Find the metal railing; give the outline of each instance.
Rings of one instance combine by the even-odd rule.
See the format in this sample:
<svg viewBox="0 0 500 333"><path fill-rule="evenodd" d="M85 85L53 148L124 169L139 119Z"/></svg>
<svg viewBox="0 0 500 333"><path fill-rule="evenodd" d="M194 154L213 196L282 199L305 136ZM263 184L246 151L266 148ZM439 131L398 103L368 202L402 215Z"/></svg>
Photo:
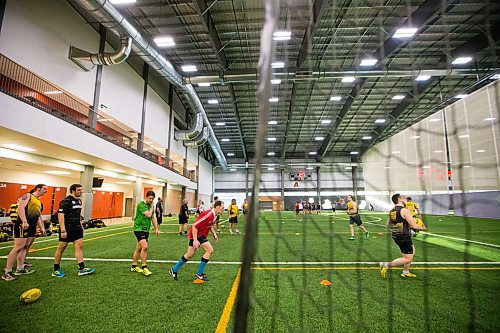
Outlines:
<svg viewBox="0 0 500 333"><path fill-rule="evenodd" d="M102 109L98 110L97 114L90 105L13 61L0 53L0 91L82 129L144 158L179 174L196 183L196 172L185 168L166 156L166 149L158 145L152 145L149 139L141 142L138 132L113 118ZM90 116L96 116L97 121L95 128L89 124Z"/></svg>

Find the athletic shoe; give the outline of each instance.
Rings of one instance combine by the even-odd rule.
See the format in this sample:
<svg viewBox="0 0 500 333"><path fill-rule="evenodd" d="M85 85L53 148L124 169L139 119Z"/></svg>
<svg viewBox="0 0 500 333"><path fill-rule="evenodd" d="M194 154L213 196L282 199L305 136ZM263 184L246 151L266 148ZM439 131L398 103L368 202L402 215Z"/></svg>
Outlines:
<svg viewBox="0 0 500 333"><path fill-rule="evenodd" d="M65 277L65 273L60 269L58 270L57 270L53 272L52 272L51 276L53 277L62 278L60 277Z"/></svg>
<svg viewBox="0 0 500 333"><path fill-rule="evenodd" d="M217 229L217 232L221 232L221 230L219 229Z"/></svg>
<svg viewBox="0 0 500 333"><path fill-rule="evenodd" d="M347 239L350 240L355 240L355 237L353 236L351 236Z"/></svg>
<svg viewBox="0 0 500 333"><path fill-rule="evenodd" d="M388 270L388 266L387 263L383 262L385 263L380 263L379 265L380 273L381 277L385 278Z"/></svg>
<svg viewBox="0 0 500 333"><path fill-rule="evenodd" d="M78 271L78 276L82 276L91 274L95 272L95 269L93 268L85 268Z"/></svg>
<svg viewBox="0 0 500 333"><path fill-rule="evenodd" d="M34 266L32 264L28 262L24 262L24 267L26 268L30 268Z"/></svg>
<svg viewBox="0 0 500 333"><path fill-rule="evenodd" d="M143 273L143 271L140 267L136 266L137 267L131 267L130 271L133 272Z"/></svg>
<svg viewBox="0 0 500 333"><path fill-rule="evenodd" d="M240 234L239 230L236 230L235 234L236 232L236 234Z"/></svg>
<svg viewBox="0 0 500 333"><path fill-rule="evenodd" d="M178 280L178 276L177 278L178 273L173 271L172 267L171 269L170 267L169 271L173 279L176 281Z"/></svg>
<svg viewBox="0 0 500 333"><path fill-rule="evenodd" d="M142 269L142 273L146 276L150 276L152 273L147 267Z"/></svg>
<svg viewBox="0 0 500 333"><path fill-rule="evenodd" d="M368 230L365 234L366 239L368 239L370 235L369 231Z"/></svg>
<svg viewBox="0 0 500 333"><path fill-rule="evenodd" d="M31 274L35 272L34 270L30 270L25 268L21 270L16 270L14 273L14 275L18 276L21 275L27 275Z"/></svg>
<svg viewBox="0 0 500 333"><path fill-rule="evenodd" d="M184 236L188 236L188 232L187 231L183 233Z"/></svg>
<svg viewBox="0 0 500 333"><path fill-rule="evenodd" d="M195 278L206 282L206 281L210 281L209 280L205 275L206 274L200 274L196 273L195 276Z"/></svg>
<svg viewBox="0 0 500 333"><path fill-rule="evenodd" d="M234 234L232 230L230 230L230 234L233 235Z"/></svg>
<svg viewBox="0 0 500 333"><path fill-rule="evenodd" d="M414 278L418 277L414 274L409 272L407 273L402 273L400 276L404 278Z"/></svg>
<svg viewBox="0 0 500 333"><path fill-rule="evenodd" d="M180 236L183 236L183 233L181 232L177 234Z"/></svg>
<svg viewBox="0 0 500 333"><path fill-rule="evenodd" d="M12 281L16 279L16 277L11 273L13 272L5 272L2 276L1 278L6 281Z"/></svg>

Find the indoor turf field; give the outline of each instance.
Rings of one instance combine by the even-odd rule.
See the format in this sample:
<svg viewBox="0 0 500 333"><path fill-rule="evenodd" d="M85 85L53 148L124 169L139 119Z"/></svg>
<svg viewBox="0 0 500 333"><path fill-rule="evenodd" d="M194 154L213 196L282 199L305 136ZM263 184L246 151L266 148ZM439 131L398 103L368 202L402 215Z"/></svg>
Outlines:
<svg viewBox="0 0 500 333"><path fill-rule="evenodd" d="M400 270L391 270L386 279L380 278L376 262L395 258L401 255L384 227L386 213L366 213L361 216L372 236L367 240L358 232L355 241L348 241L348 223L345 213L301 216L302 221L293 221L293 212L263 212L260 216L257 263L255 267L255 309L252 314L250 331L257 332L385 332L389 331L408 332L500 332L498 297L500 289L500 220L469 218L427 216L423 219L429 227L428 232L415 237L416 255L412 271L418 275L416 279L404 279L399 276ZM98 269L95 275L78 277L75 260L63 261L61 266L68 276L60 279L50 277L53 256L57 242L55 236L37 239L29 256L36 272L0 286L0 308L10 316L2 316L0 331L7 331L7 327L16 327L16 332L48 332L56 319L62 332L116 332L227 332L231 331L234 294L231 290L237 276L243 236L229 235L225 227L206 271L209 281L203 284L193 284L194 274L202 253L197 253L193 260L179 271L179 281L173 281L167 271L186 250L187 237L177 235L176 218L166 218L158 238L151 234L149 246L149 266L153 273L150 277L130 272L131 257L136 241L131 229L131 223L86 231L84 247L87 266ZM21 306L18 300L20 293L31 288L39 288L43 291L40 300L30 305ZM5 266L5 256L10 250L11 241L0 245L0 264ZM71 244L66 252L66 257L73 256ZM330 287L319 284L324 280L331 282Z"/></svg>

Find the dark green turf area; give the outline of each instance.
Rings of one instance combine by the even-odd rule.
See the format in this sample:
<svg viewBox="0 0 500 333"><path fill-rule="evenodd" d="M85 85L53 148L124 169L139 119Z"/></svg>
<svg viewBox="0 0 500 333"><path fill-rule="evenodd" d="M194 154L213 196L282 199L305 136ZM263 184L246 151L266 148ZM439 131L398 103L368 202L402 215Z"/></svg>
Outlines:
<svg viewBox="0 0 500 333"><path fill-rule="evenodd" d="M500 307L497 300L500 290L500 264L463 266L447 264L431 265L414 265L417 278L409 280L399 277L400 270L391 270L387 279L380 278L375 265L349 263L386 261L399 256L399 250L384 227L386 215L381 213L363 214L363 220L371 235L368 240L356 229L356 241L348 241L348 222L344 211L335 216L327 214L307 216L300 221L294 221L292 212L265 212L260 216L257 262L319 262L315 264L282 265L262 264L255 271L255 293L252 297L256 307L251 315L251 332L500 332ZM78 277L75 260L63 261L62 267L68 276L62 279L51 278L52 261L40 258L53 256L57 238L44 237L36 241L30 254L36 272L12 282L0 281L0 307L2 314L0 332L77 332L83 330L93 332L214 332L236 276L239 265L216 263L240 261L244 235L229 235L225 227L206 271L210 281L201 285L193 285L193 277L201 256L200 252L179 272L179 281L174 282L166 272L172 263L148 263L154 275L147 277L129 271L130 260L136 241L130 224L87 230L84 246L85 257L96 259L121 259L125 261L87 261L87 265L98 269L95 275ZM415 240L417 262L500 262L500 220L429 216L424 216L430 234L420 234ZM177 235L176 219L166 219L159 237L150 236L149 259L175 261L186 251L187 238ZM23 292L34 287L42 289L42 297L35 304L20 306L17 298ZM0 256L8 255L12 242L0 243ZM71 245L64 256L73 258L73 249ZM325 279L331 281L332 286L323 286L319 283ZM0 259L0 266L5 266L5 259ZM462 240L486 243L482 244L467 242Z"/></svg>

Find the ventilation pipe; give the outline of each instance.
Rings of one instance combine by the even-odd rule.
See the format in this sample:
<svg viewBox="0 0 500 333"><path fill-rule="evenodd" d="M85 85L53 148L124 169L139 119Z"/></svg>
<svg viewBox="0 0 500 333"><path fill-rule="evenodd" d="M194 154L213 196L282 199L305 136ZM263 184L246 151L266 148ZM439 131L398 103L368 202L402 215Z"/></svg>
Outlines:
<svg viewBox="0 0 500 333"><path fill-rule="evenodd" d="M174 138L177 140L184 140L182 141L191 140L196 140L196 139L200 134L202 132L204 123L203 116L201 113L197 113L195 121L193 125L190 129L184 130L179 130L175 131ZM185 145L191 141L187 141Z"/></svg>
<svg viewBox="0 0 500 333"><path fill-rule="evenodd" d="M118 35L126 35L131 37L133 41L132 49L138 55L163 77L179 89L186 94L188 100L193 110L202 115L204 124L209 133L208 141L219 163L224 170L228 168L227 162L210 124L205 111L192 85L188 84L184 85L182 77L174 68L172 64L159 54L155 47L148 42L126 18L121 14L106 0L74 0L79 6L85 10L104 26L113 32Z"/></svg>
<svg viewBox="0 0 500 333"><path fill-rule="evenodd" d="M205 127L202 133L192 141L189 141L185 143L186 146L192 148L200 146L206 143L208 139L209 135L209 131L208 128Z"/></svg>
<svg viewBox="0 0 500 333"><path fill-rule="evenodd" d="M130 54L132 46L132 38L125 36L121 36L121 47L115 52L111 53L105 52L93 54L89 52L80 49L73 46L70 46L69 58L74 62L80 67L87 71L91 70L93 66L90 68L87 67L83 61L87 61L92 63L94 65L104 65L106 66L119 64L123 62L127 59Z"/></svg>

